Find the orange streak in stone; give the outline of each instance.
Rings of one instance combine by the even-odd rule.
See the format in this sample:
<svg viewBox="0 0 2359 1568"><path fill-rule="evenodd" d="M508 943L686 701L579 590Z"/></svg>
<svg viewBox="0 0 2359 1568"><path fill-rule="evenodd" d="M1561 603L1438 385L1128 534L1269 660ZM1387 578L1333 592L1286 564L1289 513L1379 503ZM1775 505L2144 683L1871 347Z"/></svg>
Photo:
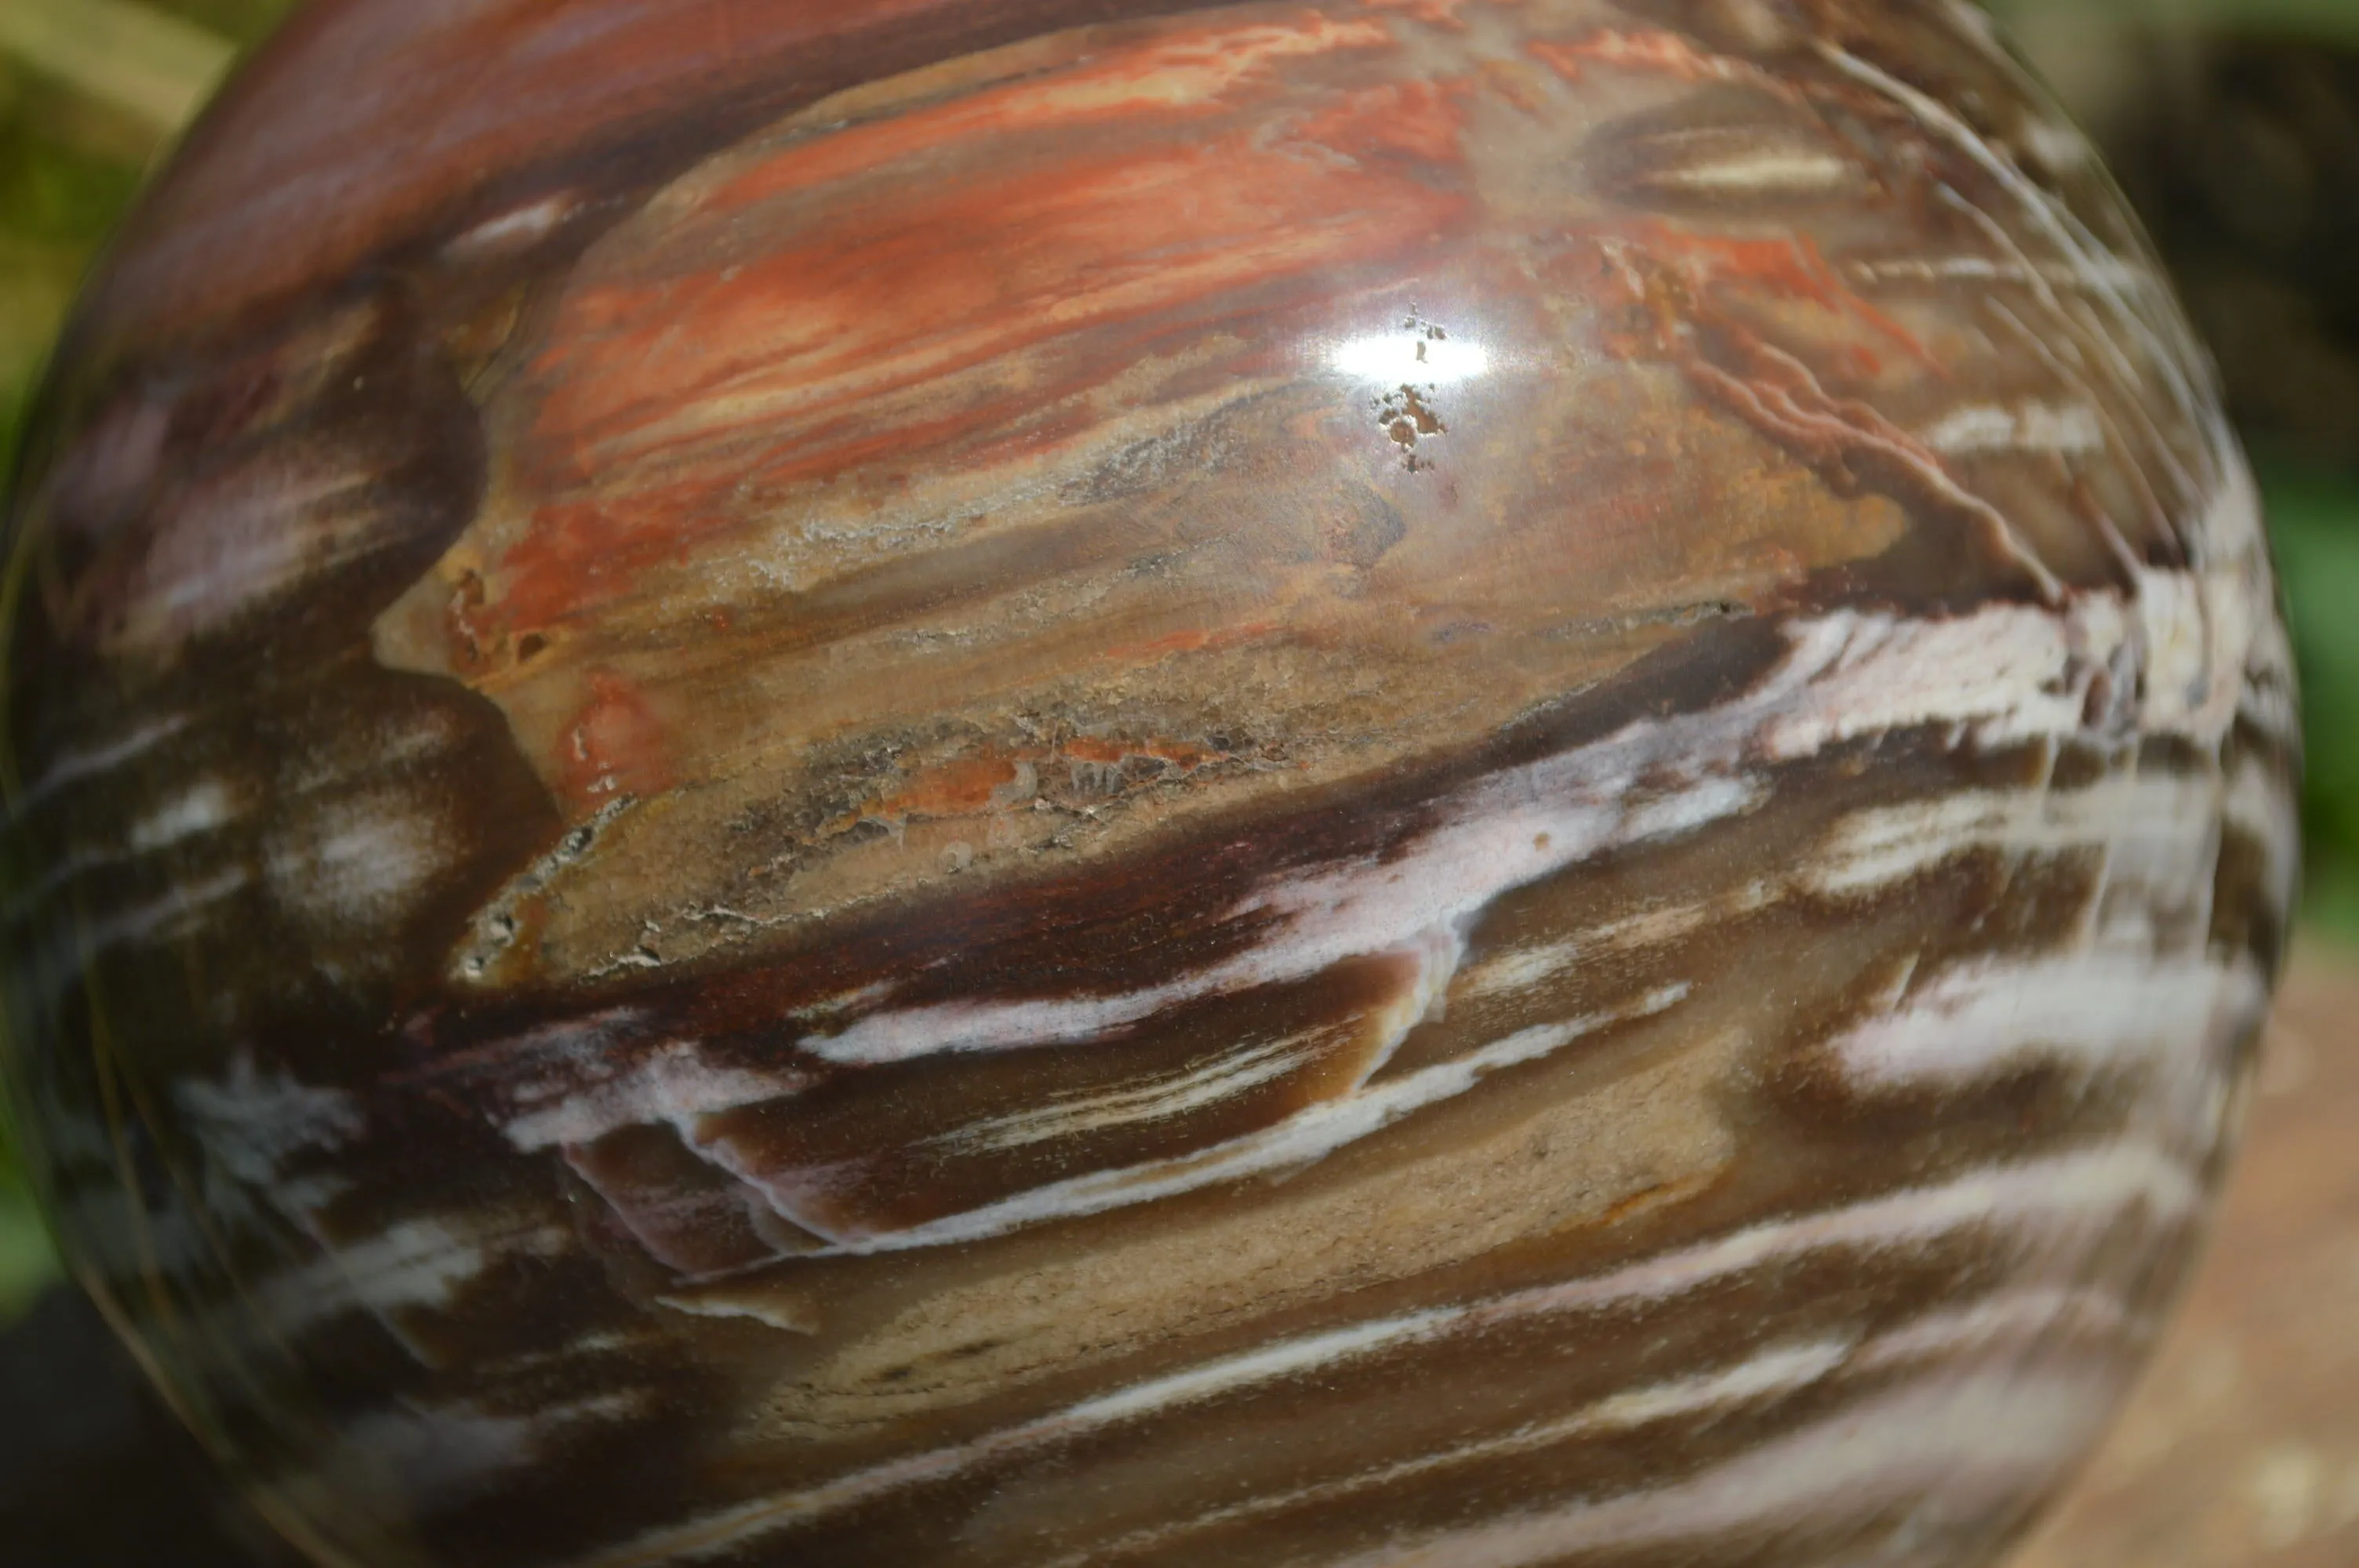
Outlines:
<svg viewBox="0 0 2359 1568"><path fill-rule="evenodd" d="M873 171L980 136L1010 136L1030 132L1070 134L1082 126L1127 118L1163 120L1206 115L1231 107L1234 89L1271 80L1273 62L1343 49L1386 46L1391 35L1378 23L1343 24L1316 13L1297 22L1222 29L1194 29L1113 54L1048 78L995 89L800 144L723 186L699 206L729 211Z"/></svg>
<svg viewBox="0 0 2359 1568"><path fill-rule="evenodd" d="M973 178L917 179L821 205L760 259L678 277L598 286L570 300L533 373L548 393L518 455L522 470L546 496L526 536L500 563L511 625L542 625L627 584L633 574L737 522L730 499L737 485L827 478L880 460L963 466L944 445L1004 431L1008 423L1129 370L1166 324L1185 330L1206 301L1391 257L1445 230L1463 202L1416 166L1455 160L1459 118L1448 92L1391 85L1351 94L1277 136L1258 126L1209 140L1190 130L1153 153L1034 152L986 163L971 137L956 150ZM951 377L1026 354L1003 381ZM1129 324L1130 337L1085 339Z"/></svg>
<svg viewBox="0 0 2359 1568"><path fill-rule="evenodd" d="M1603 276L1652 320L1652 343L1641 334L1609 333L1608 351L1627 357L1658 357L1677 365L1697 393L1731 412L1798 459L1821 470L1841 469L1847 483L1861 479L1864 462L1874 462L1881 476L1869 481L1913 512L1949 520L1979 533L1991 551L2028 576L2047 602L2058 603L2062 586L2002 514L1951 476L1941 458L1869 404L1828 393L1809 363L1733 319L1714 319L1705 290L1723 269L1849 311L1915 345L1839 283L1825 261L1807 242L1765 243L1691 235L1658 224L1634 226L1640 234L1652 229L1653 244L1635 234L1600 237L1596 248ZM1701 322L1717 328L1723 364L1701 350L1694 330ZM1854 354L1873 361L1864 349L1854 346Z"/></svg>
<svg viewBox="0 0 2359 1568"><path fill-rule="evenodd" d="M1630 72L1646 71L1668 75L1687 82L1716 81L1753 84L1790 102L1799 99L1795 87L1751 62L1699 50L1690 40L1675 33L1655 29L1626 31L1607 29L1574 44L1534 39L1526 49L1570 81L1579 82L1585 68L1594 63Z"/></svg>
<svg viewBox="0 0 2359 1568"><path fill-rule="evenodd" d="M1467 24L1457 15L1469 0L1363 0L1370 10L1403 12L1415 20L1457 31L1462 31ZM1513 0L1494 0L1501 5Z"/></svg>
<svg viewBox="0 0 2359 1568"><path fill-rule="evenodd" d="M592 697L560 740L559 773L565 795L576 809L594 808L619 795L652 795L669 788L675 780L665 745L663 725L642 692L625 678L606 670L591 674Z"/></svg>
<svg viewBox="0 0 2359 1568"><path fill-rule="evenodd" d="M1304 124L1300 139L1364 156L1374 153L1393 153L1443 165L1458 158L1463 119L1457 85L1420 81L1377 87L1357 93L1340 107Z"/></svg>
<svg viewBox="0 0 2359 1568"><path fill-rule="evenodd" d="M1227 755L1208 747L1188 742L1154 740L1134 741L1077 736L1063 742L1057 750L1057 756L1068 761L1098 765L1117 765L1134 757L1145 757L1167 762L1189 772Z"/></svg>
<svg viewBox="0 0 2359 1568"><path fill-rule="evenodd" d="M1817 305L1830 312L1859 322L1897 345L1926 366L1939 371L1939 362L1912 332L1849 287L1807 233L1771 239L1749 239L1692 232L1656 220L1625 225L1626 242L1675 271L1689 289L1699 297L1733 280Z"/></svg>
<svg viewBox="0 0 2359 1568"><path fill-rule="evenodd" d="M1049 748L1025 748L1011 752L991 748L922 770L901 788L870 800L854 812L831 824L831 831L840 831L862 820L893 823L973 816L1023 806L1028 792L1015 791L1024 779L1023 767L1071 763L1112 767L1140 758L1160 762L1189 774L1229 754L1196 742L1159 739L1114 739L1077 735Z"/></svg>
<svg viewBox="0 0 2359 1568"><path fill-rule="evenodd" d="M1107 650L1106 658L1122 663L1149 663L1174 654L1238 646L1277 634L1284 630L1280 622L1264 622L1226 628L1188 630L1142 643L1124 645Z"/></svg>
<svg viewBox="0 0 2359 1568"><path fill-rule="evenodd" d="M1017 760L1003 755L989 753L960 759L921 773L907 787L875 802L866 815L886 819L962 816L978 814L999 803L1002 792L1016 783L1021 774Z"/></svg>
<svg viewBox="0 0 2359 1568"><path fill-rule="evenodd" d="M630 327L549 350L535 370L553 385L534 435L561 448L611 443L621 454L792 416L821 416L848 401L905 389L1102 322L1170 310L1208 296L1354 257L1440 215L1442 198L1360 171L1320 168L1240 137L1157 156L1071 162L960 194L913 189L906 206L849 213L733 272L602 294L592 304ZM1378 90L1357 138L1332 135L1360 153L1398 146L1390 90ZM826 473L841 466L822 450L766 471L772 480Z"/></svg>

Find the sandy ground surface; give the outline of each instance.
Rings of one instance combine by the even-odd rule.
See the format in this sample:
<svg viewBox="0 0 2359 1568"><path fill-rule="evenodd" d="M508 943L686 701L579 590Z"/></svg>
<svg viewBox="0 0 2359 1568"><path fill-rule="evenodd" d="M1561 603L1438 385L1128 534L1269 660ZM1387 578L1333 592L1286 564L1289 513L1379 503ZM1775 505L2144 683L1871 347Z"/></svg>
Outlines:
<svg viewBox="0 0 2359 1568"><path fill-rule="evenodd" d="M2208 1257L2191 1294L2134 1402L2077 1487L2018 1559L2015 1568L2349 1568L2359 1563L2359 953L2310 947L2299 955L2277 1014L2242 1155Z"/></svg>

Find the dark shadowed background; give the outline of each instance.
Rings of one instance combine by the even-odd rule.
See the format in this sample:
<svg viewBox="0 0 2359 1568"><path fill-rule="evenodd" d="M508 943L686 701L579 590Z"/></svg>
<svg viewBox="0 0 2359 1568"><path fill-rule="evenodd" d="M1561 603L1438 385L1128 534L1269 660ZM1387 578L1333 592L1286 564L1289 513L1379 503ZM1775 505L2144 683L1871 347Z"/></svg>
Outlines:
<svg viewBox="0 0 2359 1568"><path fill-rule="evenodd" d="M2094 137L2154 236L2214 354L2267 497L2308 693L2308 933L2261 1083L2250 1146L2202 1284L2129 1417L2023 1568L2350 1568L2359 1562L2359 0L2003 0L1995 5L2021 48ZM223 74L290 7L280 0L0 0L0 472L76 280L150 168ZM85 1308L54 1285L56 1264L13 1160L0 1107L0 1561L68 1568L135 1563L180 1568L274 1555L232 1506L219 1499Z"/></svg>

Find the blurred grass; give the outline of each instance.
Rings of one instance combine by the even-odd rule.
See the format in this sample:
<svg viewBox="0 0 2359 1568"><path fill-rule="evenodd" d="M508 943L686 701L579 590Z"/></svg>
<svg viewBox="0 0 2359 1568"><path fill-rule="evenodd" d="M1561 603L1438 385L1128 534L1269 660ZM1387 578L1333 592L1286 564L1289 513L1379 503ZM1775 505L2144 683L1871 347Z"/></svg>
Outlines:
<svg viewBox="0 0 2359 1568"><path fill-rule="evenodd" d="M44 356L90 259L170 137L240 48L259 38L287 7L287 0L168 0L143 5L122 0L0 0L0 474L9 471L23 412Z"/></svg>
<svg viewBox="0 0 2359 1568"><path fill-rule="evenodd" d="M139 5L122 0L0 0L0 475L12 471L18 431L48 349L92 256L189 111L239 49L259 39L288 6L288 0L161 0ZM11 1321L59 1274L59 1265L16 1153L5 1106L0 1106L0 1325Z"/></svg>
<svg viewBox="0 0 2359 1568"><path fill-rule="evenodd" d="M2133 18L2154 25L2185 28L2234 29L2245 33L2266 32L2343 41L2359 40L2359 4L2352 0L1984 0L1984 7L2013 27L2028 18L2079 13Z"/></svg>
<svg viewBox="0 0 2359 1568"><path fill-rule="evenodd" d="M60 1272L47 1230L21 1171L5 1116L0 1116L0 1325L15 1319Z"/></svg>
<svg viewBox="0 0 2359 1568"><path fill-rule="evenodd" d="M2282 456L2261 463L2270 520L2304 683L2306 762L2303 811L2308 844L2305 918L2315 928L2359 942L2359 472Z"/></svg>
<svg viewBox="0 0 2359 1568"><path fill-rule="evenodd" d="M44 355L90 260L191 103L201 100L224 62L262 37L290 5L284 0L0 0L0 474L9 470L17 430ZM2359 429L2336 452L2271 456L2265 446L2260 469L2285 570L2310 710L2310 769L2303 806L2310 844L2305 917L2314 926L2359 941ZM2127 19L2154 27L2314 38L2359 47L2359 0L1992 0L1992 9L2031 37L2098 38ZM5 1108L0 1108L0 1323L11 1318L54 1273L55 1262L7 1138Z"/></svg>

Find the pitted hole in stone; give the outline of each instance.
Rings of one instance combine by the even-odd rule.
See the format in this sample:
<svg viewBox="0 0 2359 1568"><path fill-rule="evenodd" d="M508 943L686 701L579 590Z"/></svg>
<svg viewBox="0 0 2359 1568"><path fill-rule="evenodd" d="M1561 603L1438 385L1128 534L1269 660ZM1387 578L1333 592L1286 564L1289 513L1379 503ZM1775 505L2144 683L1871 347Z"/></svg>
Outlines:
<svg viewBox="0 0 2359 1568"><path fill-rule="evenodd" d="M1432 460L1418 454L1419 443L1447 433L1448 427L1434 406L1434 387L1406 382L1375 401L1375 418L1389 438L1402 450L1405 466L1411 471L1424 471L1434 467Z"/></svg>
<svg viewBox="0 0 2359 1568"><path fill-rule="evenodd" d="M513 880L474 918L472 941L454 965L458 975L470 981L484 980L503 956L514 948L524 930L521 912L527 902L547 892L560 874L585 860L612 825L637 804L637 797L625 794L605 804L592 816L571 827L540 860Z"/></svg>

